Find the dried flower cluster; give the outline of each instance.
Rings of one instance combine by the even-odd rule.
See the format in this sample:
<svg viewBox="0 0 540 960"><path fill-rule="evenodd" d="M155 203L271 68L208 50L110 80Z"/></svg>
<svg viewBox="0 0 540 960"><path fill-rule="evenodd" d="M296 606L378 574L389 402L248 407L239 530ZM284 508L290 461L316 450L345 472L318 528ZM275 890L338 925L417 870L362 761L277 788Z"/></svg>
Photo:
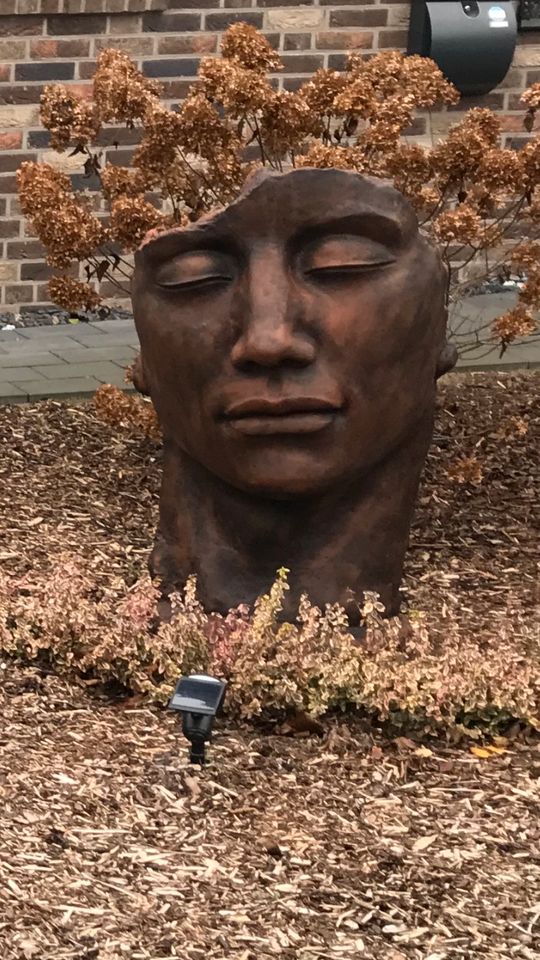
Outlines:
<svg viewBox="0 0 540 960"><path fill-rule="evenodd" d="M198 79L178 113L161 105L159 84L144 77L126 54L110 48L99 55L91 102L81 101L60 84L45 88L40 114L56 151L72 148L85 156L87 173L98 175L110 215L103 227L65 179L42 164L24 164L19 175L21 203L56 267L84 261L88 280L116 279L130 271L117 249L134 250L148 230L196 219L235 198L254 165L281 170L296 166L337 167L388 178L414 203L424 230L433 237L450 269L450 300L464 296L473 279L505 277L512 262L512 248L518 244L523 254L540 230L540 138L535 136L521 152L501 148L500 122L489 109L474 108L429 150L406 139L417 110L457 102L458 94L431 60L385 50L368 60L353 53L344 74L321 68L296 92L275 89L269 75L281 69L281 60L262 33L243 23L232 25L223 37L221 56L202 59ZM496 321L490 335L505 349L510 342L534 332L540 299L540 274L530 255L519 267L527 274L518 307ZM123 124L141 131L130 169L104 161L97 145L103 124ZM531 131L540 102L540 84L535 84L523 95L525 129ZM54 281L50 292L66 298L69 287ZM81 290L71 287L79 303L85 299Z"/></svg>
<svg viewBox="0 0 540 960"><path fill-rule="evenodd" d="M95 391L93 399L94 408L99 419L110 425L126 428L143 434L153 440L161 441L161 433L154 406L149 402L137 397L130 396L120 389L111 385L103 385ZM126 374L128 381L133 372L129 369Z"/></svg>
<svg viewBox="0 0 540 960"><path fill-rule="evenodd" d="M206 614L197 599L195 581L189 580L183 593L173 596L173 617L167 624L155 620L158 590L147 578L130 587L114 580L105 592L90 567L72 557L60 557L49 573L29 574L21 580L0 575L0 651L27 661L44 661L61 672L106 682L112 680L161 702L167 702L179 674L203 670L228 680L227 711L247 719L260 716L277 718L292 710L316 718L333 709L360 708L366 715L398 725L416 726L428 733L451 731L459 725L476 724L492 730L503 728L512 719L540 727L540 685L536 665L540 652L538 623L516 611L508 611L483 638L463 634L449 610L438 613L439 631L418 613L408 621L381 619L382 607L376 595L366 593L362 610L367 635L359 646L348 633L345 612L335 604L320 610L302 597L296 623L282 623L279 616L287 586L286 570L280 570L267 595L258 598L252 610L242 606L225 616Z"/></svg>

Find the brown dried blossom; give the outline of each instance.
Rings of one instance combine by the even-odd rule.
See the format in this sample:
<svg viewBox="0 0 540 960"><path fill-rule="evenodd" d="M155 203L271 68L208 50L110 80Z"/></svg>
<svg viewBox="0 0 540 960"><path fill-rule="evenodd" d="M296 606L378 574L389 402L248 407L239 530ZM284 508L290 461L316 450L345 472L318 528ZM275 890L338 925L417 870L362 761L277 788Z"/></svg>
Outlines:
<svg viewBox="0 0 540 960"><path fill-rule="evenodd" d="M96 106L76 96L61 84L46 85L40 100L40 118L43 125L50 133L50 144L53 150L64 151L69 145L84 146L94 141L100 131L101 125Z"/></svg>
<svg viewBox="0 0 540 960"><path fill-rule="evenodd" d="M431 159L429 151L417 144L402 143L398 145L394 152L390 152L386 160L386 175L392 179L395 187L411 200L418 200L421 196L421 192L426 183L432 178ZM422 203L426 199L422 197Z"/></svg>
<svg viewBox="0 0 540 960"><path fill-rule="evenodd" d="M95 393L93 399L94 408L99 419L113 426L120 426L140 432L151 439L161 441L161 431L153 405L147 401L137 397L129 396L120 389L108 384L103 384Z"/></svg>
<svg viewBox="0 0 540 960"><path fill-rule="evenodd" d="M462 457L448 467L448 474L449 478L460 484L470 484L474 486L482 485L483 477L482 465L475 455L467 457Z"/></svg>
<svg viewBox="0 0 540 960"><path fill-rule="evenodd" d="M305 139L312 130L313 125L311 112L307 104L299 94L288 91L279 91L272 96L261 109L260 116L260 133L265 152L278 159L297 152Z"/></svg>
<svg viewBox="0 0 540 960"><path fill-rule="evenodd" d="M540 137L536 137L527 143L520 153L529 189L533 189L540 183Z"/></svg>
<svg viewBox="0 0 540 960"><path fill-rule="evenodd" d="M531 85L523 94L521 98L521 102L533 110L540 108L540 82L536 82Z"/></svg>
<svg viewBox="0 0 540 960"><path fill-rule="evenodd" d="M94 103L101 121L106 122L126 123L132 126L136 120L141 120L152 104L156 103L162 89L159 83L145 77L126 53L112 47L101 52L98 58L93 84Z"/></svg>
<svg viewBox="0 0 540 960"><path fill-rule="evenodd" d="M310 146L306 154L297 160L297 167L312 167L322 169L332 168L362 172L366 169L366 159L363 152L355 148L346 148L338 146L327 146L315 140Z"/></svg>
<svg viewBox="0 0 540 960"><path fill-rule="evenodd" d="M413 95L415 99L415 106L423 108L431 107L443 103L450 105L458 104L460 98L458 90L447 80L438 66L432 61L424 57L414 55L403 58L402 71L404 85Z"/></svg>
<svg viewBox="0 0 540 960"><path fill-rule="evenodd" d="M299 91L299 93L313 115L320 118L330 115L338 115L339 111L335 104L336 98L344 91L347 84L347 79L345 75L336 71L328 69L319 69L310 80L303 84Z"/></svg>
<svg viewBox="0 0 540 960"><path fill-rule="evenodd" d="M461 204L455 209L442 212L432 224L433 234L439 243L446 244L454 243L473 244L479 240L485 227L484 221L476 210L465 204Z"/></svg>
<svg viewBox="0 0 540 960"><path fill-rule="evenodd" d="M515 307L501 315L493 322L492 331L496 339L505 347L516 339L529 336L536 331L537 325L529 308L520 303Z"/></svg>
<svg viewBox="0 0 540 960"><path fill-rule="evenodd" d="M246 69L263 73L284 69L279 55L271 46L267 39L254 27L245 23L237 23L231 25L224 35L221 42L221 52L224 59L231 61Z"/></svg>
<svg viewBox="0 0 540 960"><path fill-rule="evenodd" d="M492 198L508 192L523 192L526 182L526 174L523 159L520 153L510 149L504 149L493 147L485 152L476 172L476 177L486 189Z"/></svg>
<svg viewBox="0 0 540 960"><path fill-rule="evenodd" d="M102 299L94 288L89 284L66 276L55 276L48 281L48 291L53 302L68 310L78 309L91 310L95 309L102 301Z"/></svg>
<svg viewBox="0 0 540 960"><path fill-rule="evenodd" d="M274 95L273 88L267 79L257 71L244 68L233 62L211 58L205 58L200 62L199 73L200 85L205 95L212 101L216 101L222 104L230 118L236 120L243 118L248 114L252 115L258 113Z"/></svg>
<svg viewBox="0 0 540 960"><path fill-rule="evenodd" d="M221 118L215 108L204 95L198 92L194 92L183 103L178 115L178 141L185 150L191 153L196 153L207 159L213 158L217 152L226 149L240 151L241 147L241 141Z"/></svg>
<svg viewBox="0 0 540 960"><path fill-rule="evenodd" d="M125 250L130 251L138 248L148 231L159 226L168 224L168 218L153 205L149 202L137 197L124 196L115 200L111 207L111 219L110 223L111 235Z"/></svg>
<svg viewBox="0 0 540 960"><path fill-rule="evenodd" d="M118 166L108 163L100 172L100 180L105 197L109 200L113 200L120 196L139 196L144 193L147 188L147 178L141 170Z"/></svg>
<svg viewBox="0 0 540 960"><path fill-rule="evenodd" d="M39 238L46 248L48 264L58 267L65 267L75 260L83 260L92 254L107 238L107 230L97 217L91 212L89 202L86 198L73 194L69 177L45 163L24 162L19 169L17 176L21 209L29 218Z"/></svg>
<svg viewBox="0 0 540 960"><path fill-rule="evenodd" d="M400 96L402 97L389 98L382 103L371 107L367 112L371 123L360 133L357 143L367 150L384 151L392 151L396 146L401 136L410 125L413 117L414 104L412 96Z"/></svg>

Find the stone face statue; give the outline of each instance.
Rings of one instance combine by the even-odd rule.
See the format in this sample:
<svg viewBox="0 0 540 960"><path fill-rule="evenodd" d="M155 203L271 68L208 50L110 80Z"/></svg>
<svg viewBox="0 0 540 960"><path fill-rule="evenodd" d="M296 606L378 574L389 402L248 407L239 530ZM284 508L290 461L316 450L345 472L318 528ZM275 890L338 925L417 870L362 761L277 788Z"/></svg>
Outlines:
<svg viewBox="0 0 540 960"><path fill-rule="evenodd" d="M185 228L177 228L147 240L137 253L133 297L135 321L141 344L142 375L163 428L164 445L159 527L150 566L167 591L182 586L190 574L197 574L199 595L206 609L221 612L266 592L280 566L290 570L287 616L294 616L300 594L306 591L313 603L341 602L355 626L363 590L378 591L389 615L398 612L400 578L419 478L432 434L437 377L454 364L446 343L445 272L436 250L419 234L415 214L404 197L384 181L338 170L301 169L284 174L256 174L236 202L219 212Z"/></svg>

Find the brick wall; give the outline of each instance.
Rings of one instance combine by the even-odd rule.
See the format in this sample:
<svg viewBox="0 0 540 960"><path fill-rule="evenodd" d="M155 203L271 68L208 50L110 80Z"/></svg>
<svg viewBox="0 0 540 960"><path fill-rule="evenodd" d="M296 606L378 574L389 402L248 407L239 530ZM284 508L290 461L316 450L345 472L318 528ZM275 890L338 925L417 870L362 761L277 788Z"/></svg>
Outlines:
<svg viewBox="0 0 540 960"><path fill-rule="evenodd" d="M183 98L196 73L199 58L217 50L221 32L231 23L242 19L264 30L281 52L285 67L278 82L291 89L322 65L340 69L350 47L368 52L380 49L406 47L410 4L380 0L318 0L197 0L0 0L0 275L0 312L47 301L46 282L49 272L42 259L42 249L21 217L16 196L15 171L23 159L59 161L48 149L47 134L39 127L38 100L45 84L56 80L71 84L82 95L88 94L96 56L103 47L113 45L128 51L147 75L164 81L166 102L171 106ZM414 132L418 139L441 135L458 117L460 110L481 103L501 111L506 143L518 146L525 137L519 105L520 92L529 84L540 80L540 33L521 34L513 68L499 89L483 98L465 100L456 108L419 119ZM102 145L120 162L127 162L134 132L110 129L102 136ZM79 187L89 185L82 177L79 156L63 160Z"/></svg>

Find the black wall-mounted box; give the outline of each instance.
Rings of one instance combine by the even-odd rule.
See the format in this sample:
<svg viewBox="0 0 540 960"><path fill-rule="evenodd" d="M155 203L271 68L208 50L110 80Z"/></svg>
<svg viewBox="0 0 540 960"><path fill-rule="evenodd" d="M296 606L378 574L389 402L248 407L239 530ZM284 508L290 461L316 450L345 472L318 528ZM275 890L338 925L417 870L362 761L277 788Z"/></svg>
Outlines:
<svg viewBox="0 0 540 960"><path fill-rule="evenodd" d="M504 79L511 65L516 45L517 29L515 6L511 0L488 2L484 0L412 0L407 54L421 54L434 60L446 76L464 96L485 94L496 87Z"/></svg>

